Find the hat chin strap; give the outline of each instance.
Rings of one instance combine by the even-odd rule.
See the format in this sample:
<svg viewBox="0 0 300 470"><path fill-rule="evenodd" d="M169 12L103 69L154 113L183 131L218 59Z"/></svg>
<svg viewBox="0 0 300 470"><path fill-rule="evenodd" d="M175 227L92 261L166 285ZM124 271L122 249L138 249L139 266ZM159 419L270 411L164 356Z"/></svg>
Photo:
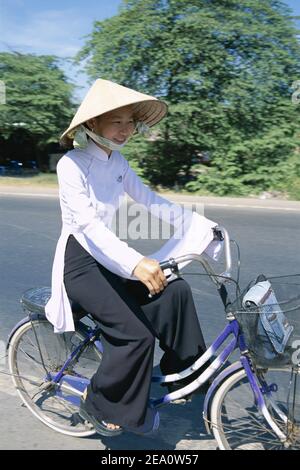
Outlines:
<svg viewBox="0 0 300 470"><path fill-rule="evenodd" d="M80 125L77 129L74 135L73 140L73 144L74 148L85 149L88 145L88 140L87 135L91 138L97 143L111 150L117 150L117 151L121 150L128 141L128 138L123 144L118 144L95 133L89 129L82 125Z"/></svg>
<svg viewBox="0 0 300 470"><path fill-rule="evenodd" d="M116 151L120 150L125 146L129 139L129 138L125 140L125 142L121 144L117 144L114 142L95 133L89 129L85 128L85 133L90 137L97 143L111 150L116 150Z"/></svg>
<svg viewBox="0 0 300 470"><path fill-rule="evenodd" d="M73 138L73 144L74 148L85 149L88 145L88 141L87 136L91 137L95 142L111 150L115 150L120 151L126 144L131 136L122 144L117 144L114 142L95 133L83 125L81 125L76 128L74 135L70 135L70 138ZM138 133L148 137L152 136L149 126L142 122L138 121L135 129Z"/></svg>

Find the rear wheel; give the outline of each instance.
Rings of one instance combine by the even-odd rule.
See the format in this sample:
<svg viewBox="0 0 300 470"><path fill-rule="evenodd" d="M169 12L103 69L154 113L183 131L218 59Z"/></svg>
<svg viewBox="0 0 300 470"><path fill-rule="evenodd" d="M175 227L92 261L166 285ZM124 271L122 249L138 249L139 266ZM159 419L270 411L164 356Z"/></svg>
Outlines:
<svg viewBox="0 0 300 470"><path fill-rule="evenodd" d="M220 449L228 450L283 449L300 449L300 376L299 371L293 371L286 369L268 369L257 376L262 385L263 381L272 387L271 397L264 396L268 411L280 429L288 437L287 442L283 444L268 423L256 404L253 392L244 369L233 374L223 383L213 399L211 410L211 422L212 430Z"/></svg>
<svg viewBox="0 0 300 470"><path fill-rule="evenodd" d="M95 434L93 427L81 419L78 412L78 396L74 404L57 394L59 386L55 385L48 377L58 372L66 360L75 349L85 338L84 333L77 331L60 334L54 334L52 325L46 320L41 319L23 324L15 333L12 338L9 346L8 363L13 382L22 400L31 412L42 422L56 431L69 435L81 437ZM93 343L89 342L79 357L77 361L71 363L66 372L68 375L90 379L94 374L99 366L102 356Z"/></svg>

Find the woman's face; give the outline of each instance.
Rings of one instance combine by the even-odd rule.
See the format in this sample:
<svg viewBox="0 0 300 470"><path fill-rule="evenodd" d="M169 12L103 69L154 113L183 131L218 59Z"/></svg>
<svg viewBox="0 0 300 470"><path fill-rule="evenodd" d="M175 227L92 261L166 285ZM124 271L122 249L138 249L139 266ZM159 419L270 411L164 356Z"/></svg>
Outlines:
<svg viewBox="0 0 300 470"><path fill-rule="evenodd" d="M135 124L132 107L129 105L107 113L101 116L92 119L88 121L89 127L97 134L114 142L118 144L123 144L133 133L135 129ZM109 155L112 151L102 146L101 146Z"/></svg>

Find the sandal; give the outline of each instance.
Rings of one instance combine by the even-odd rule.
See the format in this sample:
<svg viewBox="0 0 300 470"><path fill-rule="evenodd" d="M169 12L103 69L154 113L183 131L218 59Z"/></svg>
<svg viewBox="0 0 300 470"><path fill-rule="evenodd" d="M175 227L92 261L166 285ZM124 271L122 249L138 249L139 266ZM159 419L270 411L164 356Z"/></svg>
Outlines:
<svg viewBox="0 0 300 470"><path fill-rule="evenodd" d="M86 409L86 405L85 401L81 397L80 401L79 416L80 414L81 418L91 423L98 434L105 436L115 436L120 435L123 431L124 430L120 427L113 429L109 428L107 423L103 420L99 421L99 420L90 414L88 412Z"/></svg>

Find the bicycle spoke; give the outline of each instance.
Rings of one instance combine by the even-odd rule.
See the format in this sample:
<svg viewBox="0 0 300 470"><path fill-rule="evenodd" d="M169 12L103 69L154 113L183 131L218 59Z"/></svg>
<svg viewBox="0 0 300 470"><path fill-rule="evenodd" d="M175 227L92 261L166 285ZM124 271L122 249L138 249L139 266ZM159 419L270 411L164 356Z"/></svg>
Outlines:
<svg viewBox="0 0 300 470"><path fill-rule="evenodd" d="M258 406L246 374L243 370L236 372L225 381L216 394L217 398L213 404L211 416L213 431L222 448L235 449L260 448L267 449L296 448L300 448L298 425L292 425L289 415L290 406L287 399L289 391L290 373L285 370L271 369L265 372L264 386L275 384L270 389L269 395L264 395L265 403L270 414L272 420L286 437L285 443L282 442ZM291 411L295 412L298 406L295 402L296 395L294 392Z"/></svg>
<svg viewBox="0 0 300 470"><path fill-rule="evenodd" d="M233 423L227 424L223 424L223 429L227 436L233 435L250 439L255 437L259 442L269 443L272 435L275 444L278 443L278 438L275 432L269 427L267 425L263 415L257 416L254 412L247 410L248 414L248 417L241 418ZM221 415L227 419L227 415L223 413ZM264 432L268 437L262 437ZM252 432L251 436L249 436L249 432ZM281 423L276 423L279 425ZM251 420L248 418L251 417Z"/></svg>
<svg viewBox="0 0 300 470"><path fill-rule="evenodd" d="M23 350L25 349L21 348L18 350L23 353L23 354L26 358L31 360L35 365L40 366L41 369L44 370L44 368L42 364L42 362L40 362L30 354L27 352Z"/></svg>
<svg viewBox="0 0 300 470"><path fill-rule="evenodd" d="M58 409L65 409L66 412L70 412L74 413L75 404L72 408L72 406L68 404L68 402L59 397L55 395L48 396L48 398L52 401L47 401L47 411L55 413ZM44 403L47 398L47 391L43 393L43 391L37 393L41 393L41 397L36 401L44 399ZM51 406L52 402L56 403L59 405L56 409L53 404L51 410ZM37 394L34 396L30 398L34 399ZM45 397L42 396L45 395Z"/></svg>
<svg viewBox="0 0 300 470"><path fill-rule="evenodd" d="M79 346L84 345L86 338L84 334L77 331L58 336L53 331L53 327L45 320L36 320L23 325L16 332L11 342L9 356L9 366L16 388L25 404L43 423L60 432L74 436L87 436L94 433L93 427L81 419L78 414L78 405L72 403L70 394L57 395L60 384L53 384L46 380L45 368L52 372L59 372L66 360L70 358L71 353ZM98 368L101 360L101 354L91 341L82 350L78 349L78 355L68 364L67 374L86 379L91 378ZM38 346L35 342L38 337ZM35 332L33 336L33 327Z"/></svg>
<svg viewBox="0 0 300 470"><path fill-rule="evenodd" d="M259 426L250 428L249 425L243 428L242 428L240 424L237 423L235 427L231 425L229 426L223 425L223 428L227 435L234 434L240 436L244 436L249 438L249 428L252 431L264 431L264 432L272 434L273 436L277 438L276 434L264 426L260 427ZM261 435L260 434L259 439L261 442L263 439ZM243 432L244 430L248 432ZM228 429L227 433L226 429ZM265 442L267 442L266 439Z"/></svg>
<svg viewBox="0 0 300 470"><path fill-rule="evenodd" d="M247 409L247 415L251 417L253 421L251 421L251 426L252 428L256 426L258 428L256 429L261 429L262 425L262 423L259 419L260 416L264 423L265 419L262 414L261 412L258 416L258 411L253 411L249 409ZM233 407L238 409L238 408L240 405L240 403L231 399L231 408L233 404L235 406ZM270 429L265 425L265 429L268 430ZM226 416L224 412L222 416ZM275 422L277 420L273 418ZM275 433L274 433L275 435L277 434Z"/></svg>
<svg viewBox="0 0 300 470"><path fill-rule="evenodd" d="M28 336L27 335L25 339L23 337L22 341L25 342L25 340L28 342L28 345L35 349L36 349L37 352L39 352L38 346L37 346L36 342L33 342L31 338Z"/></svg>
<svg viewBox="0 0 300 470"><path fill-rule="evenodd" d="M228 427L228 432L226 426L223 426L222 429L226 434L227 439L231 439L231 434L233 437L232 442L235 442L239 444L239 448L242 444L244 446L247 444L257 445L261 445L265 443L268 444L268 449L270 444L277 446L282 446L277 436L273 434L273 435L266 437L264 438L262 434L258 435L254 434L249 436L249 432L249 428L247 428L248 432L244 432L240 429L233 429ZM267 434L270 431L267 429ZM257 430L261 431L260 429Z"/></svg>

